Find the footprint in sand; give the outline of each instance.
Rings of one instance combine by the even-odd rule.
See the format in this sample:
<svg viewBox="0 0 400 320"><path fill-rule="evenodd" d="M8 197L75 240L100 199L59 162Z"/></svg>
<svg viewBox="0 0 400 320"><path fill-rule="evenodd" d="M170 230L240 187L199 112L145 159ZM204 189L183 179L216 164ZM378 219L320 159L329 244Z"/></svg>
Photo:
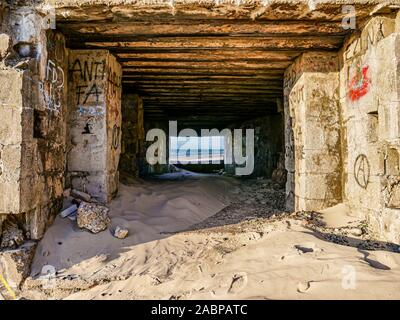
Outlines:
<svg viewBox="0 0 400 320"><path fill-rule="evenodd" d="M297 286L297 290L299 293L303 293L307 292L310 288L313 281L302 281L304 282L299 282Z"/></svg>
<svg viewBox="0 0 400 320"><path fill-rule="evenodd" d="M233 276L231 284L228 290L228 293L236 294L243 290L247 285L247 281L248 281L247 277L247 273L243 272L239 273L237 273Z"/></svg>
<svg viewBox="0 0 400 320"><path fill-rule="evenodd" d="M294 247L303 253L319 252L323 251L322 249L317 247L314 242L306 242L298 245L295 245Z"/></svg>
<svg viewBox="0 0 400 320"><path fill-rule="evenodd" d="M231 276L224 274L220 274L213 278L213 282L218 285L210 291L212 297L219 297L226 296L226 294L236 294L242 291L247 285L247 281L248 281L246 272L239 272Z"/></svg>

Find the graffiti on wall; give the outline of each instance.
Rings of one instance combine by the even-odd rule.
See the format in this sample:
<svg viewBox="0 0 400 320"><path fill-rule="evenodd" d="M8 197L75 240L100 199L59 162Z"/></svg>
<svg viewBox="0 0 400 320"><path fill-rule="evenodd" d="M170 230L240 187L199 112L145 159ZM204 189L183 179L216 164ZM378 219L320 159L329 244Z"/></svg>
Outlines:
<svg viewBox="0 0 400 320"><path fill-rule="evenodd" d="M63 69L50 59L46 63L45 77L44 81L38 81L39 91L43 98L46 106L50 110L59 111L62 101L65 78Z"/></svg>
<svg viewBox="0 0 400 320"><path fill-rule="evenodd" d="M103 105L104 101L104 94L105 86L107 86L107 94L114 95L117 93L117 89L121 86L121 78L109 65L108 67L105 59L84 59L76 58L68 70L71 78L75 78L76 82L75 90L77 109L77 114L80 116L92 117L97 118L104 116L105 112Z"/></svg>
<svg viewBox="0 0 400 320"><path fill-rule="evenodd" d="M92 120L90 118L85 124L84 128L82 132L82 134L92 134L93 124Z"/></svg>
<svg viewBox="0 0 400 320"><path fill-rule="evenodd" d="M83 105L93 103L93 102L97 104L103 102L103 91L104 85L99 82L105 80L106 80L109 94L116 94L117 90L121 85L121 77L110 67L107 68L106 64L106 60L85 60L81 61L81 59L77 58L69 69L69 73L73 77L77 75L79 83L76 87L76 97L77 105Z"/></svg>
<svg viewBox="0 0 400 320"><path fill-rule="evenodd" d="M77 109L77 112L79 116L94 117L94 118L103 116L105 112L104 113L104 108L101 106L94 106L84 107L83 105L79 105Z"/></svg>
<svg viewBox="0 0 400 320"><path fill-rule="evenodd" d="M99 80L100 82L104 79L106 71L106 64L105 60L98 60L100 61L92 60L91 61L87 60L81 61L80 59L76 59L72 65L69 69L69 73L71 77L77 76L79 82L76 86L76 102L78 106L88 104L94 103L98 104L102 102L102 96L103 92L100 86Z"/></svg>
<svg viewBox="0 0 400 320"><path fill-rule="evenodd" d="M378 21L380 22L371 24L366 28L361 36L353 41L348 47L348 48L344 53L344 57L346 62L358 56L363 54L372 47L376 45L380 41L390 34L390 28L384 28L384 21Z"/></svg>
<svg viewBox="0 0 400 320"><path fill-rule="evenodd" d="M348 86L348 95L351 101L356 101L367 94L369 92L370 86L371 81L368 75L369 66L365 66L360 69L359 67L356 72L356 73L351 79Z"/></svg>
<svg viewBox="0 0 400 320"><path fill-rule="evenodd" d="M104 79L105 74L106 70L106 64L105 60L96 61L96 60L89 61L85 59L82 63L78 57L74 62L69 70L70 74L73 76L78 73L80 81L86 82L90 82L93 80L100 80Z"/></svg>
<svg viewBox="0 0 400 320"><path fill-rule="evenodd" d="M108 75L107 77L108 91L111 95L115 97L117 95L118 91L118 90L121 86L121 80L122 82L121 76L120 76L113 70L112 70L111 66L110 66L107 73Z"/></svg>
<svg viewBox="0 0 400 320"><path fill-rule="evenodd" d="M370 173L370 165L368 160L365 154L359 154L356 159L354 165L354 177L358 185L364 189L366 189L369 183Z"/></svg>
<svg viewBox="0 0 400 320"><path fill-rule="evenodd" d="M289 103L292 108L294 107L292 106L297 106L305 100L304 85L297 85L299 86L295 86L290 93L289 98Z"/></svg>

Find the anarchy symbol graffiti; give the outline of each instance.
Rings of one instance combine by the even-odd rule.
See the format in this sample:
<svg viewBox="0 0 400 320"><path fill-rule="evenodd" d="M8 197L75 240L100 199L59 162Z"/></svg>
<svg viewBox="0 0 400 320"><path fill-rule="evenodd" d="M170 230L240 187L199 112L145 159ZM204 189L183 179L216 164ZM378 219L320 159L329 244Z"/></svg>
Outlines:
<svg viewBox="0 0 400 320"><path fill-rule="evenodd" d="M362 154L361 154L357 156L357 157L354 164L354 176L356 181L359 186L365 189L367 188L369 182L370 174L370 165L366 155Z"/></svg>

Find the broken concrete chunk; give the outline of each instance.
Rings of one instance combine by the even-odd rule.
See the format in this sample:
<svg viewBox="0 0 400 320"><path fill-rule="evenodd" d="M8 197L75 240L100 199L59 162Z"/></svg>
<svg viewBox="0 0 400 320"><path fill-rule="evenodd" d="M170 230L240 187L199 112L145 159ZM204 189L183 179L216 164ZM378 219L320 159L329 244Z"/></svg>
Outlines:
<svg viewBox="0 0 400 320"><path fill-rule="evenodd" d="M97 233L107 229L111 222L111 220L108 215L109 209L104 206L96 204L84 202L82 201L78 209L77 214L77 223L80 228L85 228L93 233Z"/></svg>
<svg viewBox="0 0 400 320"><path fill-rule="evenodd" d="M72 197L80 199L84 201L89 202L91 201L91 196L88 194L84 192L76 190L72 189L74 190L71 190L71 195Z"/></svg>
<svg viewBox="0 0 400 320"><path fill-rule="evenodd" d="M62 211L60 214L61 217L64 218L74 213L78 210L78 208L76 204L74 204L70 206Z"/></svg>
<svg viewBox="0 0 400 320"><path fill-rule="evenodd" d="M77 213L75 212L69 215L68 216L67 218L72 221L76 221L77 219Z"/></svg>
<svg viewBox="0 0 400 320"><path fill-rule="evenodd" d="M118 225L115 229L113 234L114 236L115 237L119 239L123 239L127 237L129 233L129 230L126 228L119 226Z"/></svg>
<svg viewBox="0 0 400 320"><path fill-rule="evenodd" d="M23 232L18 226L16 223L10 221L6 221L3 225L3 232L0 245L0 248L4 249L5 248L14 249L21 245L24 241L25 240Z"/></svg>
<svg viewBox="0 0 400 320"><path fill-rule="evenodd" d="M9 285L13 288L18 288L25 279L30 273L30 267L35 251L36 247L36 243L31 241L23 244L17 249L0 251L0 272L3 276Z"/></svg>

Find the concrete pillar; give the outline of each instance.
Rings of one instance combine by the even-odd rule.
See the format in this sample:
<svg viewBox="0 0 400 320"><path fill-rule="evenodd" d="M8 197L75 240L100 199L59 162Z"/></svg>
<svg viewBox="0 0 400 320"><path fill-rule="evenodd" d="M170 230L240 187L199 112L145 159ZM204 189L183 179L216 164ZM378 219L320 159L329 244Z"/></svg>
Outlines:
<svg viewBox="0 0 400 320"><path fill-rule="evenodd" d="M71 146L68 155L68 170L72 188L89 193L93 197L104 203L108 203L118 190L118 165L121 148L121 67L114 57L106 50L72 50L69 57L69 89L68 98L70 111L69 122Z"/></svg>
<svg viewBox="0 0 400 320"><path fill-rule="evenodd" d="M139 176L141 161L145 156L144 143L145 137L143 115L143 101L137 94L127 94L122 96L122 145L120 165L120 170L125 172L135 177Z"/></svg>
<svg viewBox="0 0 400 320"><path fill-rule="evenodd" d="M229 127L233 135L234 129L241 129L243 133L242 139L244 147L246 142L245 135L246 129L254 129L254 169L250 176L259 177L271 178L273 172L277 166L283 143L283 121L281 112L262 117L257 118L243 122L231 124ZM236 167L240 167L244 165L238 166L233 160L233 164L224 164L225 171L229 174L236 175Z"/></svg>
<svg viewBox="0 0 400 320"><path fill-rule="evenodd" d="M34 240L39 240L62 206L65 170L66 130L66 69L67 53L63 36L49 29L41 13L33 6L33 2L28 1L25 7L22 0L15 6L7 5L1 13L0 40L0 116L2 120L0 124L0 272L12 287L17 287L29 273L29 268L36 246Z"/></svg>
<svg viewBox="0 0 400 320"><path fill-rule="evenodd" d="M8 7L3 24L0 45L1 68L0 73L0 100L2 121L0 125L0 168L0 214L15 214L28 231L27 239L39 239L43 234L46 226L62 204L65 166L65 140L66 124L65 120L66 92L65 60L67 55L63 36L50 30L46 33L41 15L31 6Z"/></svg>
<svg viewBox="0 0 400 320"><path fill-rule="evenodd" d="M287 209L292 210L318 210L334 205L342 200L340 115L338 60L336 54L328 53L305 53L299 57L285 73L284 93L285 125L285 165L288 172L287 187Z"/></svg>

